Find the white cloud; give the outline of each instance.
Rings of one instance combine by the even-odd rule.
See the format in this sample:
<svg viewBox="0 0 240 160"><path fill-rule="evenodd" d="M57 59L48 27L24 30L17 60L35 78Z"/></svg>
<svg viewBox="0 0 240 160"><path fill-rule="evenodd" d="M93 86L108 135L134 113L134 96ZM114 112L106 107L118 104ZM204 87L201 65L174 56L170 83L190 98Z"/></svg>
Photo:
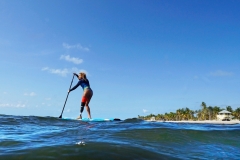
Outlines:
<svg viewBox="0 0 240 160"><path fill-rule="evenodd" d="M68 43L63 43L63 47L66 49L77 49L88 52L89 50L90 52L90 49L86 47L84 47L80 44L72 45L66 44Z"/></svg>
<svg viewBox="0 0 240 160"><path fill-rule="evenodd" d="M12 105L13 104L6 103L2 103L1 105L0 103L0 107L11 107Z"/></svg>
<svg viewBox="0 0 240 160"><path fill-rule="evenodd" d="M43 70L41 71L48 71L49 73L56 74L62 76L66 76L69 72L69 70L67 69L53 69L46 67L41 69Z"/></svg>
<svg viewBox="0 0 240 160"><path fill-rule="evenodd" d="M220 70L213 72L210 73L211 76L232 76L233 74L233 72L228 72Z"/></svg>
<svg viewBox="0 0 240 160"><path fill-rule="evenodd" d="M75 68L77 67L74 67L70 69L65 69L67 68L63 69L52 69L48 67L44 67L43 69L42 67L42 71L48 71L49 73L56 74L62 76L67 76L67 74L77 73L82 72L86 73L88 76L88 72L86 70Z"/></svg>
<svg viewBox="0 0 240 160"><path fill-rule="evenodd" d="M148 111L149 110L143 109L143 113L147 113Z"/></svg>
<svg viewBox="0 0 240 160"><path fill-rule="evenodd" d="M16 108L25 108L26 105L24 104L18 104L17 103Z"/></svg>
<svg viewBox="0 0 240 160"><path fill-rule="evenodd" d="M24 93L25 96L36 96L36 93L34 92L30 92L32 93Z"/></svg>
<svg viewBox="0 0 240 160"><path fill-rule="evenodd" d="M0 107L4 107L15 108L25 108L26 106L27 105L20 103L22 102L20 102L16 104L10 103L4 103L0 104Z"/></svg>
<svg viewBox="0 0 240 160"><path fill-rule="evenodd" d="M80 64L84 61L82 59L76 58L75 57L71 57L68 55L61 55L60 59L63 59L67 61L71 62L75 64Z"/></svg>

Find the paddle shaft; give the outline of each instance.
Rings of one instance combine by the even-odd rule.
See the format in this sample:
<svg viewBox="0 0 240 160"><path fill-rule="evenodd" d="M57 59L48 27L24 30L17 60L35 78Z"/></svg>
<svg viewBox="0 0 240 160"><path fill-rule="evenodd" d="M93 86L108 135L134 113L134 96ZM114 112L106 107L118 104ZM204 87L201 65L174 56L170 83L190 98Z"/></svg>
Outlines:
<svg viewBox="0 0 240 160"><path fill-rule="evenodd" d="M66 103L70 92L68 92L64 105L60 116L58 117L61 118L62 118L62 116ZM73 76L69 89L70 91L73 81L74 77L74 73Z"/></svg>

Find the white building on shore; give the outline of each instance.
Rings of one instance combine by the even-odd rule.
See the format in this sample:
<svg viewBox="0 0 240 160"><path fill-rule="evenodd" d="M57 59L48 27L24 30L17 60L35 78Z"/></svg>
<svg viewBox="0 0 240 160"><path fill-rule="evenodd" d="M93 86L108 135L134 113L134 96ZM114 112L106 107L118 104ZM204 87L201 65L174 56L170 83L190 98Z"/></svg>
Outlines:
<svg viewBox="0 0 240 160"><path fill-rule="evenodd" d="M219 112L217 116L217 120L224 121L228 121L232 120L233 116L230 114L232 113L226 110L222 110L224 111Z"/></svg>
<svg viewBox="0 0 240 160"><path fill-rule="evenodd" d="M151 117L150 121L156 121L155 118L156 117Z"/></svg>

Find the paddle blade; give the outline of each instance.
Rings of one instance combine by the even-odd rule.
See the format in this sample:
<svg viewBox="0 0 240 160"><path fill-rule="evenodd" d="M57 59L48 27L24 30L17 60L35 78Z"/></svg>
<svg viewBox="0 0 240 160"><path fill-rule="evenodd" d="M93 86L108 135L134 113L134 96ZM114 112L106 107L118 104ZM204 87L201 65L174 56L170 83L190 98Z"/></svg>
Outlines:
<svg viewBox="0 0 240 160"><path fill-rule="evenodd" d="M62 118L62 115L60 115L59 118Z"/></svg>

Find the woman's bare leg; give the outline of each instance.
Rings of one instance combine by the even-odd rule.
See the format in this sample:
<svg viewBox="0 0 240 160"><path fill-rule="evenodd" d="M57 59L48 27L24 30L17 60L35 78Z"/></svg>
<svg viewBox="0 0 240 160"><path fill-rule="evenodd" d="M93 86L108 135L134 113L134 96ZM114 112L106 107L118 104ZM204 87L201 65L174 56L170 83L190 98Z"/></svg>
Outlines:
<svg viewBox="0 0 240 160"><path fill-rule="evenodd" d="M91 98L93 94L92 90L86 90L86 93L85 91L84 96L88 97L88 102L87 100L85 106L88 114L88 118L92 119L91 118L91 113L89 105Z"/></svg>
<svg viewBox="0 0 240 160"><path fill-rule="evenodd" d="M88 118L91 119L91 116L90 107L87 105L85 106L88 114Z"/></svg>

